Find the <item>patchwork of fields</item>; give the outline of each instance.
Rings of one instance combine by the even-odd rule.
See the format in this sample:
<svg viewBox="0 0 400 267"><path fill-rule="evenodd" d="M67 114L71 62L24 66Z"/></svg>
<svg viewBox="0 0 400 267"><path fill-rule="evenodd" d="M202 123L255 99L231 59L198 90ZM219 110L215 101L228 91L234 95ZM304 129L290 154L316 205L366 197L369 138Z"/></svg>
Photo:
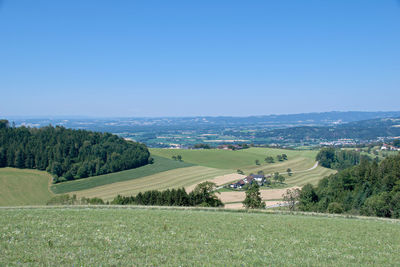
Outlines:
<svg viewBox="0 0 400 267"><path fill-rule="evenodd" d="M20 205L37 204L44 204L52 195L64 193L75 194L79 197L99 197L105 200L111 200L117 195L132 195L149 190L164 190L170 188L184 187L188 190L192 190L196 184L208 180L216 181L218 186L244 178L236 173L236 169L241 169L245 174L256 173L261 170L266 174L271 174L278 171L287 178L283 187L302 186L307 183L315 184L322 178L336 171L315 165L315 157L318 151L302 150L289 150L266 148L250 148L244 150L234 151L213 149L205 150L150 149L154 160L153 164L130 170L52 185L50 193L48 189L48 183L51 178L46 172L23 170L30 174L24 178L35 184L32 188L37 188L33 197L28 198L29 194L24 193L24 186L18 186L23 180L17 178L13 180L8 176L1 179L4 185L11 184L7 187L3 186L3 191L14 183L14 187L8 194L4 193L0 199L0 205L9 205L16 203ZM272 163L265 163L264 159L268 156L274 157L276 162L276 155L286 154L289 160ZM19 191L14 188L20 188L20 193L27 199L16 202L9 195ZM42 183L36 183L30 178L31 173L42 174ZM170 159L178 155L182 156L183 162ZM18 173L22 170L7 168L9 172ZM286 171L289 167L293 173L290 177ZM257 159L261 163L258 165L254 164ZM265 191L264 196L270 193ZM242 200L238 198L234 202Z"/></svg>
<svg viewBox="0 0 400 267"><path fill-rule="evenodd" d="M400 223L392 220L366 219L349 219L342 217L322 217L298 215L212 211L185 209L149 209L106 207L100 208L75 207L71 208L0 209L0 223L2 230L0 241L0 266L17 265L54 266L97 266L101 265L112 266L194 266L199 265L214 266L397 266L400 261Z"/></svg>
<svg viewBox="0 0 400 267"><path fill-rule="evenodd" d="M211 168L200 166L194 166L192 167L180 168L151 175L140 178L122 182L114 183L85 190L73 192L70 194L75 194L79 197L99 197L105 200L112 200L117 194L129 196L149 190L163 190L175 188L186 187L206 180L210 180L216 177L227 173L226 170Z"/></svg>
<svg viewBox="0 0 400 267"><path fill-rule="evenodd" d="M52 185L51 189L53 192L58 194L63 193L67 193L79 190L83 190L114 183L124 181L131 180L151 175L169 170L193 166L193 164L188 163L184 162L176 161L162 157L154 156L154 163L150 164L137 168L129 170L98 176L56 184L57 185Z"/></svg>
<svg viewBox="0 0 400 267"><path fill-rule="evenodd" d="M244 177L236 174L236 169L240 168L248 174L257 172L261 170L266 174L270 173L279 172L287 176L286 186L301 186L309 182L315 184L323 177L334 172L333 170L315 166L315 159L316 151L296 150L288 150L264 148L251 148L244 150L236 151L220 150L216 149L208 150L189 150L167 149L151 149L151 153L157 158L162 158L169 161L166 157L181 155L185 163L196 165L191 167L175 169L124 181L89 188L82 190L68 191L72 194L76 194L79 197L99 197L105 200L112 200L117 194L126 195L134 195L140 192L151 190L164 190L170 188L184 187L188 190L192 190L196 184L208 180L217 181L218 185L235 181ZM262 157L280 155L285 153L288 157L287 161L279 162L268 164L262 161ZM293 172L293 176L288 176L286 172L287 168L291 168ZM86 183L86 180L70 182L73 184ZM261 164L256 166L255 159L259 159ZM89 179L97 180L97 176ZM239 198L234 201L241 201ZM265 195L269 195L266 191ZM118 173L113 175L118 176Z"/></svg>

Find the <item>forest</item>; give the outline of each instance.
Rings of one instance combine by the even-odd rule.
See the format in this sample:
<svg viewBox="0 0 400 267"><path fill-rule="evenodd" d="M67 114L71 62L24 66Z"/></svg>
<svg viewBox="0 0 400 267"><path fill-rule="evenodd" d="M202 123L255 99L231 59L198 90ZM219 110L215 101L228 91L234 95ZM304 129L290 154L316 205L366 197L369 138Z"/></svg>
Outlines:
<svg viewBox="0 0 400 267"><path fill-rule="evenodd" d="M134 168L142 166L152 162L149 151L145 145L131 141L127 141L120 137L109 133L102 133L83 130L78 130L68 129L58 126L48 126L39 128L15 127L10 126L8 120L0 120L0 167L5 167L28 168L32 169L45 170L52 174L54 183L100 175Z"/></svg>
<svg viewBox="0 0 400 267"><path fill-rule="evenodd" d="M340 171L336 174L323 178L316 187L309 184L305 185L300 192L299 209L303 211L311 211L320 212L361 214L361 215L385 217L400 218L400 153L399 155L388 157L380 162L361 159L360 164Z"/></svg>
<svg viewBox="0 0 400 267"><path fill-rule="evenodd" d="M328 147L330 148L322 148L319 152L316 157L316 161L318 161L320 165L324 167L338 170L342 170L349 167L354 166L360 163L361 158L364 158L365 160L369 160L369 156L361 156L359 152L354 151L350 150L339 150L334 148Z"/></svg>

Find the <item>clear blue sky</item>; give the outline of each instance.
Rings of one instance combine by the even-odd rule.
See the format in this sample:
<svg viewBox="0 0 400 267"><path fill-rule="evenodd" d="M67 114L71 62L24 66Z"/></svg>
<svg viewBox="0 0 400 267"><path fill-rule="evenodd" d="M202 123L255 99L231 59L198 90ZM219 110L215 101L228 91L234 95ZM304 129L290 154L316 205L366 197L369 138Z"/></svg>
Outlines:
<svg viewBox="0 0 400 267"><path fill-rule="evenodd" d="M256 115L344 110L400 110L400 6L397 0L320 0L250 1L237 0L160 1L42 0L3 0L0 9L0 117L16 115L61 115L128 116Z"/></svg>

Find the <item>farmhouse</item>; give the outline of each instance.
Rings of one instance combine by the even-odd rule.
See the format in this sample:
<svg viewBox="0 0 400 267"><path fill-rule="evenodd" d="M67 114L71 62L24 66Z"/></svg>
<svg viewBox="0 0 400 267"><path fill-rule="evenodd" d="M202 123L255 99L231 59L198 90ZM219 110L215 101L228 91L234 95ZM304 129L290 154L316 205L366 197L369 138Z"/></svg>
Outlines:
<svg viewBox="0 0 400 267"><path fill-rule="evenodd" d="M235 188L237 188L241 189L244 185L249 184L256 183L261 186L264 185L265 181L265 176L263 175L256 175L252 174L243 179L238 181L238 182L230 184L229 187L237 189Z"/></svg>

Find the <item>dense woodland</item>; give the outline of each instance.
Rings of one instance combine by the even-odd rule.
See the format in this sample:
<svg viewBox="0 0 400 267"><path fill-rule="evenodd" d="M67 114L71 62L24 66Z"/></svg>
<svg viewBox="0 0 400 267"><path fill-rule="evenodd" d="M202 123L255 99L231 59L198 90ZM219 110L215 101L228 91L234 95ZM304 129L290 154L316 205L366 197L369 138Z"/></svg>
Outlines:
<svg viewBox="0 0 400 267"><path fill-rule="evenodd" d="M299 209L303 211L311 211L337 213L343 212L373 216L400 218L400 153L399 155L386 158L381 162L362 160L359 165L342 170L335 174L325 178L319 182L318 186L314 187L310 184L304 186L300 194Z"/></svg>
<svg viewBox="0 0 400 267"><path fill-rule="evenodd" d="M10 127L9 123L5 120L0 120L0 167L5 167L28 168L42 170L46 170L54 176L54 183L70 180L78 179L135 168L146 164L151 163L150 153L145 145L129 141L112 134L78 130L67 129L59 126L55 127L49 126L40 128Z"/></svg>
<svg viewBox="0 0 400 267"><path fill-rule="evenodd" d="M369 156L361 157L360 153L352 150L339 150L332 148L322 148L317 155L316 159L321 166L338 170L342 170L349 167L354 166L360 163L361 158L368 160Z"/></svg>

